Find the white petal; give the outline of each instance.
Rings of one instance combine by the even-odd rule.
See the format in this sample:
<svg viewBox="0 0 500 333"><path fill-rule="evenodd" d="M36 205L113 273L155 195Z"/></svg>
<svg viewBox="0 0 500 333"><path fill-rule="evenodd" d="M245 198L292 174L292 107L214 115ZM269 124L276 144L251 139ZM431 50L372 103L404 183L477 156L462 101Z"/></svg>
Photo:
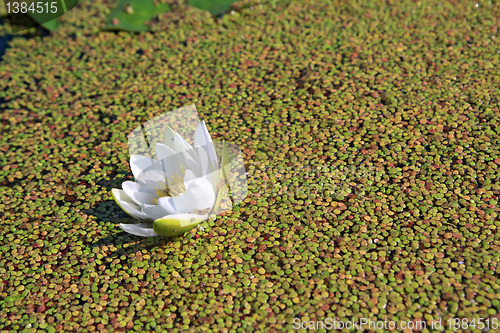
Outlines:
<svg viewBox="0 0 500 333"><path fill-rule="evenodd" d="M156 154L163 169L170 183L173 182L172 175L182 175L181 166L184 170L190 168L184 157L186 152L175 152L170 148L163 144L159 143L156 146ZM188 157L192 159L191 155L187 154Z"/></svg>
<svg viewBox="0 0 500 333"><path fill-rule="evenodd" d="M129 198L123 190L113 188L112 191L112 195L115 201L117 201L120 203L127 203L135 205L135 202L130 198Z"/></svg>
<svg viewBox="0 0 500 333"><path fill-rule="evenodd" d="M195 133L194 145L195 147L207 145L208 143L213 142L204 121L201 121L197 126Z"/></svg>
<svg viewBox="0 0 500 333"><path fill-rule="evenodd" d="M192 146L177 133L175 133L175 150L178 151L188 150L192 149Z"/></svg>
<svg viewBox="0 0 500 333"><path fill-rule="evenodd" d="M187 189L186 193L190 198L190 203L194 210L201 210L206 209L212 207L215 201L215 195L212 184L206 179L201 178L193 181Z"/></svg>
<svg viewBox="0 0 500 333"><path fill-rule="evenodd" d="M200 164L198 158L195 159L192 154L193 150L191 152L187 151L183 151L184 158L187 164L187 168L193 171L198 177L202 176L202 169Z"/></svg>
<svg viewBox="0 0 500 333"><path fill-rule="evenodd" d="M194 147L203 147L207 151L208 157L212 163L215 168L218 162L217 156L214 144L204 121L200 121L195 132Z"/></svg>
<svg viewBox="0 0 500 333"><path fill-rule="evenodd" d="M138 202L134 197L135 194L140 190L140 186L138 183L131 181L125 181L122 185L123 190L128 197L133 200L136 204L141 205L141 202Z"/></svg>
<svg viewBox="0 0 500 333"><path fill-rule="evenodd" d="M189 169L185 171L184 178L184 183L186 187L187 189L193 181L197 178L195 174L192 170Z"/></svg>
<svg viewBox="0 0 500 333"><path fill-rule="evenodd" d="M134 178L139 179L144 172L156 169L161 171L160 166L157 161L146 156L140 155L131 155L130 160L130 165Z"/></svg>
<svg viewBox="0 0 500 333"><path fill-rule="evenodd" d="M168 126L166 126L164 138L164 141L165 145L166 145L173 150L175 150L175 132Z"/></svg>
<svg viewBox="0 0 500 333"><path fill-rule="evenodd" d="M126 232L134 235L146 237L153 237L160 236L156 233L155 233L150 223L139 223L137 224L119 224L119 227Z"/></svg>
<svg viewBox="0 0 500 333"><path fill-rule="evenodd" d="M186 192L176 197L172 197L172 205L176 213L186 213L193 212L196 210L202 210L207 209L212 207L215 201L215 194L212 186L210 182L203 178L197 178L191 182L190 186L187 188Z"/></svg>
<svg viewBox="0 0 500 333"><path fill-rule="evenodd" d="M191 145L184 140L179 134L174 131L168 126L166 127L164 141L166 145L176 152L180 152L184 150L192 149Z"/></svg>
<svg viewBox="0 0 500 333"><path fill-rule="evenodd" d="M166 146L161 144L157 144L157 155L159 159L159 163L161 164L163 170L168 174L175 172L179 170L181 166L186 167L187 164L184 158L184 152L173 152L170 148Z"/></svg>
<svg viewBox="0 0 500 333"><path fill-rule="evenodd" d="M215 201L215 193L211 184L209 181L203 178L197 178L192 180L185 193L183 193L176 197L162 197L158 199L158 205L162 207L168 214L180 214L193 212L197 210L202 210L211 208Z"/></svg>
<svg viewBox="0 0 500 333"><path fill-rule="evenodd" d="M158 195L156 194L141 191L134 193L134 200L142 205L143 204L149 204L153 203L154 200L157 199Z"/></svg>
<svg viewBox="0 0 500 333"><path fill-rule="evenodd" d="M135 218L143 220L147 220L148 218L146 214L140 211L140 207L127 196L123 190L116 189L112 189L112 194L116 202L126 213Z"/></svg>
<svg viewBox="0 0 500 333"><path fill-rule="evenodd" d="M154 193L156 189L165 187L165 182L166 173L157 171L154 171L147 171L141 174L136 180L141 186L141 190L146 191L152 192Z"/></svg>
<svg viewBox="0 0 500 333"><path fill-rule="evenodd" d="M209 172L213 171L213 166L211 160L210 162L206 151L202 148L204 147L199 147L197 150L201 166L201 169L202 175L206 175Z"/></svg>
<svg viewBox="0 0 500 333"><path fill-rule="evenodd" d="M168 214L174 214L178 213L177 207L174 204L173 198L171 197L162 197L158 199L158 204L165 213L161 217ZM184 193L179 195L181 196L185 195Z"/></svg>
<svg viewBox="0 0 500 333"><path fill-rule="evenodd" d="M175 212L172 210L165 209L163 205L158 204L158 205L143 204L142 207L142 211L149 217L154 220L155 220L164 216L168 214L171 214ZM168 197L162 197L164 198L159 198L161 199L166 198Z"/></svg>
<svg viewBox="0 0 500 333"><path fill-rule="evenodd" d="M156 157L160 160L166 159L177 154L175 151L168 146L164 144L160 143L158 143L155 145L155 149Z"/></svg>
<svg viewBox="0 0 500 333"><path fill-rule="evenodd" d="M117 204L130 216L140 220L150 220L150 219L146 214L139 210L139 206L138 206L134 204L133 205L125 202L121 202Z"/></svg>

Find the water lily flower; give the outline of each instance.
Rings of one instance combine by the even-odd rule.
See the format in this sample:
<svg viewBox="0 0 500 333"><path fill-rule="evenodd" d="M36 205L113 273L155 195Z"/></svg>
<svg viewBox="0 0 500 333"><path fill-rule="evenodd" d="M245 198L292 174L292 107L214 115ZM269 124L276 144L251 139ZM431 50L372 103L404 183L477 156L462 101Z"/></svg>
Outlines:
<svg viewBox="0 0 500 333"><path fill-rule="evenodd" d="M131 234L148 237L161 236L171 237L180 235L190 230L210 217L218 214L231 207L230 200L227 204L229 195L228 184L229 178L227 170L231 165L228 155L227 145L223 145L220 161L215 147L204 121L198 123L194 135L194 145L190 144L170 127L166 126L163 141L154 145L155 158L131 153L130 160L130 165L135 181L125 181L122 185L122 189L112 189L112 195L116 202L126 213L142 222L135 224L119 224L120 228ZM234 164L241 169L242 161Z"/></svg>

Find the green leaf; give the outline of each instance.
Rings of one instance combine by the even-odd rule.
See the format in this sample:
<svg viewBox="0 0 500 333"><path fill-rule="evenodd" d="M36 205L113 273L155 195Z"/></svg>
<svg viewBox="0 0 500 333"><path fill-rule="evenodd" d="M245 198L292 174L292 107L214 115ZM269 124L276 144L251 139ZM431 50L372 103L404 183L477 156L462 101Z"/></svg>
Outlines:
<svg viewBox="0 0 500 333"><path fill-rule="evenodd" d="M188 4L193 7L199 8L200 9L209 11L212 15L218 14L226 11L230 9L230 5L236 0L188 0Z"/></svg>
<svg viewBox="0 0 500 333"><path fill-rule="evenodd" d="M43 6L44 10L40 13L37 12L37 10L31 11L27 11L27 14L34 20L46 29L50 31L57 29L59 25L58 18L67 12L78 4L78 0L63 0L65 1L47 2L48 7L45 7L45 1ZM35 7L39 3L34 2ZM54 3L55 7L50 6Z"/></svg>
<svg viewBox="0 0 500 333"><path fill-rule="evenodd" d="M57 18L50 21L43 23L41 23L41 26L50 31L53 31L58 28L59 24Z"/></svg>
<svg viewBox="0 0 500 333"><path fill-rule="evenodd" d="M103 30L122 30L136 32L145 31L149 30L147 23L159 14L167 12L170 10L170 5L161 3L157 4L156 5L154 0L119 0L116 8L109 14L107 26Z"/></svg>

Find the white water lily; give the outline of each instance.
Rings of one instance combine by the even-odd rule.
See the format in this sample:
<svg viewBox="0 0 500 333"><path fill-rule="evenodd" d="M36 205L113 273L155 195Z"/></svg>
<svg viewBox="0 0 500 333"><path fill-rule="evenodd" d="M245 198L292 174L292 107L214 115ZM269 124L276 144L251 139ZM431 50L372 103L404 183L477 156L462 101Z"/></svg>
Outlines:
<svg viewBox="0 0 500 333"><path fill-rule="evenodd" d="M129 233L140 236L151 237L160 235L169 237L180 235L193 228L201 222L208 219L211 215L220 213L220 203L228 193L226 185L227 174L223 172L222 164L228 164L227 149L222 149L222 158L220 162L216 152L215 146L203 120L196 127L193 147L176 132L167 126L162 142L154 143L155 158L135 154L131 154L130 165L135 181L125 181L122 185L122 189L113 189L112 194L116 202L127 214L143 222L136 224L119 224L120 228Z"/></svg>

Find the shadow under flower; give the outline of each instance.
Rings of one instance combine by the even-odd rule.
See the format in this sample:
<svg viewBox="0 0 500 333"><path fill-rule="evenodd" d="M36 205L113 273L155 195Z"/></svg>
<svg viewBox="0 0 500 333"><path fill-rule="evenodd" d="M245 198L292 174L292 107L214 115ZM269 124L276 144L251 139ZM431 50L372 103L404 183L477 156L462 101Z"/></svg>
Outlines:
<svg viewBox="0 0 500 333"><path fill-rule="evenodd" d="M85 214L91 215L96 217L99 223L111 223L116 224L116 231L106 237L94 239L92 243L86 243L91 248L101 248L106 247L109 249L116 248L115 251L108 253L107 257L113 257L130 254L139 251L145 250L149 251L156 247L162 247L180 237L144 237L132 235L120 229L117 224L120 223L137 223L137 220L129 216L120 209L112 200L101 202L93 207L84 211Z"/></svg>
<svg viewBox="0 0 500 333"><path fill-rule="evenodd" d="M92 249L97 248L102 249L103 259L103 264L108 266L112 259L123 256L128 257L130 254L145 250L151 253L156 248L162 248L168 245L177 238L155 237L142 237L133 235L121 230L118 226L119 223L137 223L138 221L131 217L121 210L114 200L107 200L98 203L92 207L83 211L86 215L94 216L100 224L112 224L116 225L116 231L111 231L108 236L95 239L85 244ZM117 188L126 180L130 180L131 176L119 174L118 177L112 180L102 180L97 183L109 191L113 188Z"/></svg>

